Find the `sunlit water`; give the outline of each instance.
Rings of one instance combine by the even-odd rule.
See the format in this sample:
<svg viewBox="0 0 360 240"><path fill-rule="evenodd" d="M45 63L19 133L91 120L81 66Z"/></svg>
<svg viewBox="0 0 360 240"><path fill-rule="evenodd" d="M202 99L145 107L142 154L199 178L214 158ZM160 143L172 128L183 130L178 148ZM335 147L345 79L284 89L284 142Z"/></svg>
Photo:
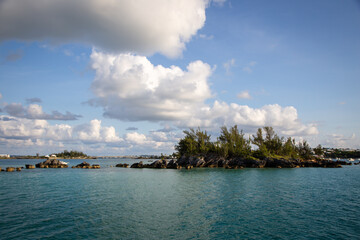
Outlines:
<svg viewBox="0 0 360 240"><path fill-rule="evenodd" d="M121 162L133 163L134 160L125 159L97 160L86 161L100 164L102 169L24 169L20 172L0 172L0 239L360 239L360 166L347 166L340 169L312 168L288 169L243 169L239 170L213 169L174 170L170 169L132 169L109 167ZM41 160L0 160L0 166L23 166L27 163L34 164ZM69 166L78 164L82 160L70 160Z"/></svg>

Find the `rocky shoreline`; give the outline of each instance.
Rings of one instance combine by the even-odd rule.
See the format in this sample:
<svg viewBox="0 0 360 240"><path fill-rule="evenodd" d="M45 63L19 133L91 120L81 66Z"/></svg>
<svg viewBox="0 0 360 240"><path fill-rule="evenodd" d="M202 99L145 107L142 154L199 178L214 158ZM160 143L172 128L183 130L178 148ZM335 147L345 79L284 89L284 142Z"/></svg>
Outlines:
<svg viewBox="0 0 360 240"><path fill-rule="evenodd" d="M183 156L178 159L167 160L163 159L162 160L158 160L150 164L144 164L142 161L131 165L131 168L138 168L179 169L183 168L187 169L196 168L223 168L230 169L253 168L294 168L311 167L334 168L340 168L344 165L350 165L352 164L345 161L336 161L320 159L305 160L297 159L273 158L267 158L263 160L252 158L232 158L226 159L222 157L214 155L208 155L206 156Z"/></svg>
<svg viewBox="0 0 360 240"><path fill-rule="evenodd" d="M142 161L130 165L126 163L119 163L114 167L127 168L142 168L165 169L181 169L204 168L220 168L231 169L254 168L299 168L310 167L333 168L340 168L344 165L353 165L350 162L337 160L336 161L321 159L313 159L309 160L297 159L275 158L268 158L261 160L253 158L226 158L215 155L208 155L204 156L183 156L178 159L161 159L145 165ZM49 159L34 165L26 164L25 169L46 168L68 168L68 165L56 159ZM84 161L76 166L72 166L71 168L92 169L99 169L101 165L97 164L92 165ZM15 171L20 171L25 167L9 167L3 170L0 166L0 171L14 172ZM360 162L358 163L353 164L357 166Z"/></svg>

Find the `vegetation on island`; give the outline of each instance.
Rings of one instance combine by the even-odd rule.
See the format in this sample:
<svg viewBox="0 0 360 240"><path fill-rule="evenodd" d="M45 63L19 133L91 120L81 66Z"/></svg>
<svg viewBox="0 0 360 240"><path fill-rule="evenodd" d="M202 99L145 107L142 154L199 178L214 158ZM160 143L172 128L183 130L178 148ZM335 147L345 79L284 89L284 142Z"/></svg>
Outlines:
<svg viewBox="0 0 360 240"><path fill-rule="evenodd" d="M312 157L312 149L306 141L301 141L297 144L295 143L295 139L290 137L286 138L278 136L272 127L267 126L263 128L259 128L256 133L247 139L243 131L238 129L237 125L229 128L222 126L220 134L216 141L211 141L211 136L205 131L203 131L199 128L195 130L191 129L184 132L185 136L178 143L175 148L178 152L178 156L195 156L193 155L204 156L210 153L226 158L239 157L247 158L264 159L271 157L277 158L279 157L286 158L309 159ZM256 146L253 150L252 146Z"/></svg>
<svg viewBox="0 0 360 240"><path fill-rule="evenodd" d="M52 153L55 155L59 158L87 158L88 156L84 153L80 151L76 151L72 150L70 151L64 150L63 152L59 153Z"/></svg>

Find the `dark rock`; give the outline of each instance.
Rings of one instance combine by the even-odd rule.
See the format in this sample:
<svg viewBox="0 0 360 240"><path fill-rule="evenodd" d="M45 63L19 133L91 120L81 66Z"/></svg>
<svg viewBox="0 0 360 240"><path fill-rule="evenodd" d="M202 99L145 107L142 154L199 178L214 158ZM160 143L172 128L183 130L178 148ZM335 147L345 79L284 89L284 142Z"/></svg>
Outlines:
<svg viewBox="0 0 360 240"><path fill-rule="evenodd" d="M46 161L42 162L41 162L37 164L36 165L37 168L66 168L69 166L66 164L64 164L59 161L60 160L54 159L47 159Z"/></svg>
<svg viewBox="0 0 360 240"><path fill-rule="evenodd" d="M149 168L166 168L167 166L167 160L163 159L162 160L158 160L149 165L146 166Z"/></svg>
<svg viewBox="0 0 360 240"><path fill-rule="evenodd" d="M131 165L131 168L143 168L144 166L143 161L138 162L140 163L135 163Z"/></svg>
<svg viewBox="0 0 360 240"><path fill-rule="evenodd" d="M180 167L181 169L181 166L179 166L176 160L172 159L172 161L171 159L167 165L167 168L170 169L178 169Z"/></svg>
<svg viewBox="0 0 360 240"><path fill-rule="evenodd" d="M266 163L266 160L261 160L253 158L244 158L236 157L238 158L233 158L228 160L227 166L230 168L245 168L243 167L250 168L261 168L265 167Z"/></svg>
<svg viewBox="0 0 360 240"><path fill-rule="evenodd" d="M335 162L341 165L353 165L351 164L353 163L344 161L338 160Z"/></svg>
<svg viewBox="0 0 360 240"><path fill-rule="evenodd" d="M123 163L125 164L120 163L116 165L116 167L120 167L127 168L129 167L129 164Z"/></svg>
<svg viewBox="0 0 360 240"><path fill-rule="evenodd" d="M279 158L281 159L273 158L266 158L265 160L266 162L265 167L274 168L295 168L295 167L300 165L300 161L295 159L289 159Z"/></svg>
<svg viewBox="0 0 360 240"><path fill-rule="evenodd" d="M337 162L330 160L302 160L300 164L302 168L303 167L315 167L332 168L340 168L341 166L342 165L338 162Z"/></svg>
<svg viewBox="0 0 360 240"><path fill-rule="evenodd" d="M92 166L88 163L85 161L77 165L72 167L73 168L77 168L92 169L99 169L100 167L100 165L96 164L92 165Z"/></svg>
<svg viewBox="0 0 360 240"><path fill-rule="evenodd" d="M245 166L245 167L254 168L264 168L266 164L266 161L265 160L261 160L249 158L248 158L244 160Z"/></svg>
<svg viewBox="0 0 360 240"><path fill-rule="evenodd" d="M23 169L21 167L17 167L16 170L17 171L21 171Z"/></svg>
<svg viewBox="0 0 360 240"><path fill-rule="evenodd" d="M204 167L214 168L215 167L224 167L228 166L229 161L227 160L223 157L219 156L215 154L209 154L204 158L205 162Z"/></svg>

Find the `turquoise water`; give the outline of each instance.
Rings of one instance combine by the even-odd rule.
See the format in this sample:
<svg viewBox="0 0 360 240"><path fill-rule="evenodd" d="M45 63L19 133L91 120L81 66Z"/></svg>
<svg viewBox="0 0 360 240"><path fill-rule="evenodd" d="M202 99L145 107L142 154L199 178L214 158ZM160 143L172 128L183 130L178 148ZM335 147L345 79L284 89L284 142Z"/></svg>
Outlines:
<svg viewBox="0 0 360 240"><path fill-rule="evenodd" d="M136 169L114 168L109 166L122 162L131 163L135 160L113 159L109 160L92 160L87 162L100 164L102 169L35 169L9 173L0 172L0 239L360 239L360 166L349 166L339 169L313 168L289 169L243 169L239 170L211 169L178 170L166 169ZM0 160L0 166L23 166L27 163L36 163L40 160ZM70 160L70 166L78 164L82 160Z"/></svg>

